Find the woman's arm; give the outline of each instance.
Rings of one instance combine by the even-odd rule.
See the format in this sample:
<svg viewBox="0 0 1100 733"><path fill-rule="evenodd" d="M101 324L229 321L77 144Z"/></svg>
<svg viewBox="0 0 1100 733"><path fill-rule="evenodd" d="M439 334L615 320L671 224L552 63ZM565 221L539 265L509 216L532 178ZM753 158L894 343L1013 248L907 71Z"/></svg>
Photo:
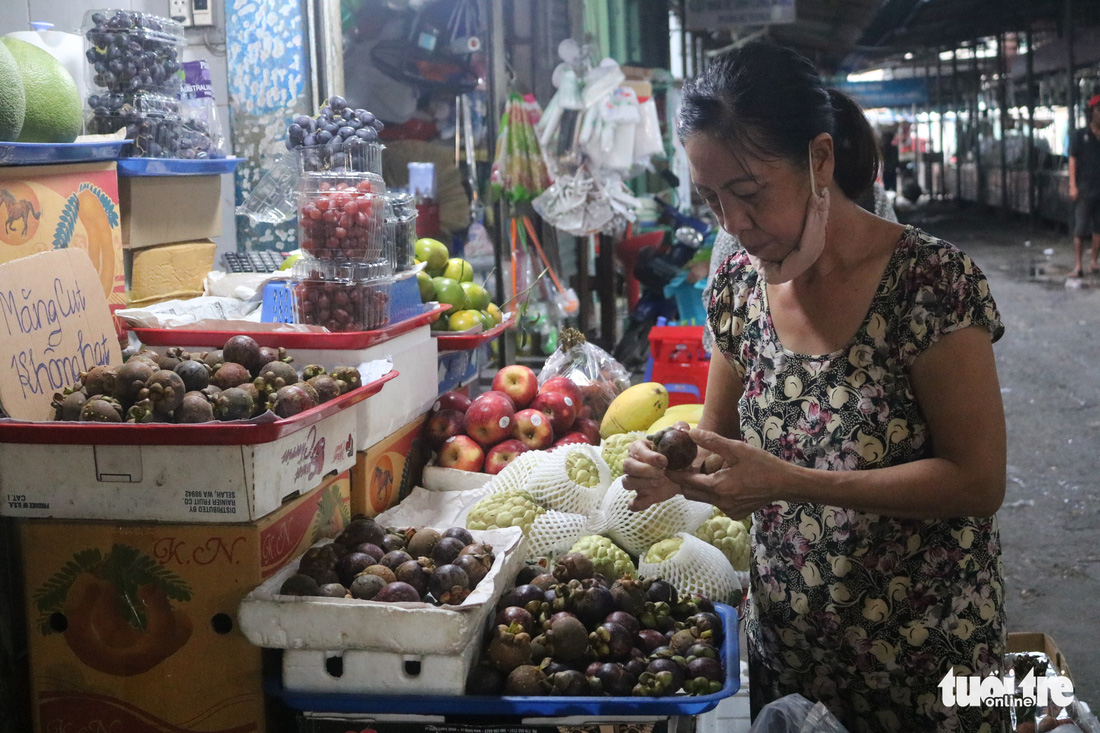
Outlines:
<svg viewBox="0 0 1100 733"><path fill-rule="evenodd" d="M650 449L646 441L640 440L632 444L624 464L624 488L638 492L631 508L638 511L670 498L680 492L680 486L672 479L681 474L694 474L698 472L704 459L711 452L704 448L700 450L691 468L680 472L666 472L667 459L662 455ZM738 439L740 435L737 407L743 388L732 367L722 354L716 351L712 357L709 370L706 397L699 427L730 439Z"/></svg>
<svg viewBox="0 0 1100 733"><path fill-rule="evenodd" d="M948 334L918 357L911 371L915 394L928 425L932 457L889 468L854 471L827 471L793 466L763 451L740 442L723 439L708 431L692 431L698 444L723 455L730 467L711 475L685 476L680 482L686 498L713 503L730 516L743 516L773 501L812 502L893 516L926 519L993 515L1003 502L1005 486L1006 442L1003 408L989 333L982 327L970 327Z"/></svg>

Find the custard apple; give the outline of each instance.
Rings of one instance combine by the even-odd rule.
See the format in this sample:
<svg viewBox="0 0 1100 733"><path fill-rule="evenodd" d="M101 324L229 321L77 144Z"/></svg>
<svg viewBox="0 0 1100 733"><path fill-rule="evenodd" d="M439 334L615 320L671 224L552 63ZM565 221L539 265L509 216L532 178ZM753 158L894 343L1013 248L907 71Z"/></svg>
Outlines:
<svg viewBox="0 0 1100 733"><path fill-rule="evenodd" d="M623 463L626 457L628 448L634 441L645 437L645 431L634 431L612 435L605 439L601 445L601 453L611 470L611 481L623 475Z"/></svg>
<svg viewBox="0 0 1100 733"><path fill-rule="evenodd" d="M749 534L742 523L723 515L719 517L713 517L704 522L693 534L722 551L736 571L748 571L749 560L751 552Z"/></svg>
<svg viewBox="0 0 1100 733"><path fill-rule="evenodd" d="M473 530L484 530L515 526L519 527L527 535L532 523L547 510L543 507L538 505L528 492L516 490L492 494L482 499L470 509L466 521L466 528Z"/></svg>
<svg viewBox="0 0 1100 733"><path fill-rule="evenodd" d="M593 563L597 572L603 575L609 582L627 576L636 578L637 574L634 564L629 555L609 538L598 535L588 535L578 539L568 552L578 552L589 558Z"/></svg>

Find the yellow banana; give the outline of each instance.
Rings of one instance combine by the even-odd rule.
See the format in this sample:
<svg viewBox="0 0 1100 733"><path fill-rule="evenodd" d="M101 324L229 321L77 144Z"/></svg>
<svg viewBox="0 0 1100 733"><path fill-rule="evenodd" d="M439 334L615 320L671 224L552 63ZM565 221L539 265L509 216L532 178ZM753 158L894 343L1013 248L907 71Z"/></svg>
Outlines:
<svg viewBox="0 0 1100 733"><path fill-rule="evenodd" d="M690 427L697 427L698 421L683 415L671 415L667 413L665 415L654 422L646 430L647 434L653 434L660 430L674 426L677 422L687 422Z"/></svg>

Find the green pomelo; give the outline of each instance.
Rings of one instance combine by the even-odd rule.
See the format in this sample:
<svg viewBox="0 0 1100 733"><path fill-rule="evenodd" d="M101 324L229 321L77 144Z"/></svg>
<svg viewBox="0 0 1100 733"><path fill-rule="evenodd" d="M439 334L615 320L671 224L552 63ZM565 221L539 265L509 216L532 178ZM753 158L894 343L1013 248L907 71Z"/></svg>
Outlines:
<svg viewBox="0 0 1100 733"><path fill-rule="evenodd" d="M26 105L26 100L23 82L15 59L6 46L0 44L0 141L14 141L18 138L22 129Z"/></svg>
<svg viewBox="0 0 1100 733"><path fill-rule="evenodd" d="M21 74L26 97L26 110L18 142L70 143L74 141L82 127L82 103L76 83L66 69L49 53L31 44L9 37L5 37L0 40L12 54Z"/></svg>

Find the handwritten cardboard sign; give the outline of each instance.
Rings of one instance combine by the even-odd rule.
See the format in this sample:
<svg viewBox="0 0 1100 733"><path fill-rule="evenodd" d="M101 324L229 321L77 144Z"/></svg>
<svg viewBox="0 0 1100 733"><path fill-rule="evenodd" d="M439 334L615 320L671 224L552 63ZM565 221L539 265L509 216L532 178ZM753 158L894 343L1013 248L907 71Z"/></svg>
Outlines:
<svg viewBox="0 0 1100 733"><path fill-rule="evenodd" d="M121 365L122 357L108 305L97 273L85 251L77 249L60 249L33 255L0 265L0 404L11 418L38 421L52 419L51 399L55 393L78 382L80 374L97 365Z"/></svg>

